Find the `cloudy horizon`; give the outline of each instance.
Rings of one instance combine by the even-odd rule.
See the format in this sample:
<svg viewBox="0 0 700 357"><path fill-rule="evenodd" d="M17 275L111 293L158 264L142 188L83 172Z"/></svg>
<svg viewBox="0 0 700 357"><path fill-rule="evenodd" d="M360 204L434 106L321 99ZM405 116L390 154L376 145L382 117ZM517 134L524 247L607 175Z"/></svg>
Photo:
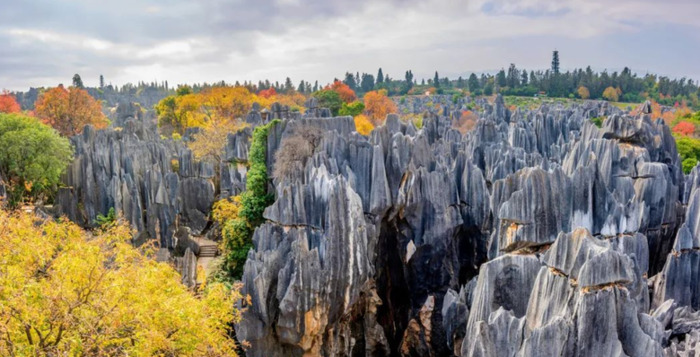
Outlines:
<svg viewBox="0 0 700 357"><path fill-rule="evenodd" d="M700 11L700 3L692 0L649 1L618 0L612 3L602 0L471 0L467 1L433 0L335 0L265 0L252 2L215 0L189 1L151 1L31 0L3 4L0 13L0 37L6 44L0 55L0 88L15 90L69 83L74 73L79 73L87 86L96 86L101 73L107 83L167 81L172 85L177 83L255 81L268 79L281 82L289 76L295 84L302 80L324 84L341 77L346 71L375 73L379 67L393 78L403 78L403 73L410 68L417 79L430 78L436 70L443 76L454 78L474 72L493 72L512 63L529 70L547 69L553 49L559 50L563 70L590 66L597 70L619 70L626 66L641 75L648 72L675 78L700 78L700 68L693 63L699 54L700 37L695 17Z"/></svg>

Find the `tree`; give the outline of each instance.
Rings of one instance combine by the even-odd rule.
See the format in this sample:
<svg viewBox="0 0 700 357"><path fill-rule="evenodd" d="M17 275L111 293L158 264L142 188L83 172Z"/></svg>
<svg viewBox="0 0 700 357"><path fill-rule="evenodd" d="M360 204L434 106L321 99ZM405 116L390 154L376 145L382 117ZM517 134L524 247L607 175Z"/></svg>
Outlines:
<svg viewBox="0 0 700 357"><path fill-rule="evenodd" d="M407 93L412 89L413 85L413 75L412 71L408 70L405 74L405 82L403 87L401 91L403 94Z"/></svg>
<svg viewBox="0 0 700 357"><path fill-rule="evenodd" d="M375 85L374 76L370 74L363 73L362 78L361 84L360 86L363 92L367 92L373 90Z"/></svg>
<svg viewBox="0 0 700 357"><path fill-rule="evenodd" d="M336 116L341 108L343 103L340 96L337 92L330 89L323 89L312 94L318 101L319 107L325 108L329 108L332 114L332 115Z"/></svg>
<svg viewBox="0 0 700 357"><path fill-rule="evenodd" d="M619 94L617 89L612 87L607 87L604 91L602 97L603 95L603 98L609 101L617 102L619 99Z"/></svg>
<svg viewBox="0 0 700 357"><path fill-rule="evenodd" d="M695 129L695 125L689 122L685 121L681 121L676 125L672 128L673 133L679 134L685 136L692 136L694 133Z"/></svg>
<svg viewBox="0 0 700 357"><path fill-rule="evenodd" d="M100 75L99 78L99 84L101 89L104 88L104 79L103 75ZM166 85L166 91L167 89L167 83Z"/></svg>
<svg viewBox="0 0 700 357"><path fill-rule="evenodd" d="M21 111L21 108L14 95L4 90L0 95L0 113L17 113Z"/></svg>
<svg viewBox="0 0 700 357"><path fill-rule="evenodd" d="M480 89L479 82L478 78L477 77L473 72L468 79L468 84L469 90L473 93L474 93Z"/></svg>
<svg viewBox="0 0 700 357"><path fill-rule="evenodd" d="M522 86L527 86L528 84L528 72L525 70L524 69L521 73L521 78L520 82Z"/></svg>
<svg viewBox="0 0 700 357"><path fill-rule="evenodd" d="M590 98L590 93L587 87L583 86L582 86L578 88L577 92L579 97L584 100Z"/></svg>
<svg viewBox="0 0 700 357"><path fill-rule="evenodd" d="M334 81L328 88L336 92L339 96L342 101L346 103L350 103L356 100L356 95L354 91L346 84L340 81Z"/></svg>
<svg viewBox="0 0 700 357"><path fill-rule="evenodd" d="M507 81L506 74L504 69L501 69L497 74L496 78L496 82L498 86L498 87L502 88L507 86Z"/></svg>
<svg viewBox="0 0 700 357"><path fill-rule="evenodd" d="M102 113L101 104L88 94L88 92L76 86L69 89L60 86L48 90L40 95L35 105L35 114L45 123L50 125L63 135L70 136L81 133L85 125L92 125L99 129L107 127L109 122L105 115Z"/></svg>
<svg viewBox="0 0 700 357"><path fill-rule="evenodd" d="M27 198L32 199L41 197L46 198L52 197L60 181L60 177L65 171L68 164L72 159L72 150L69 142L66 138L60 137L56 131L34 118L18 114L0 114L0 177L4 177L8 186L9 202L10 207L15 207Z"/></svg>
<svg viewBox="0 0 700 357"><path fill-rule="evenodd" d="M433 81L433 85L435 88L439 88L440 86L439 82L440 82L438 73L436 70Z"/></svg>
<svg viewBox="0 0 700 357"><path fill-rule="evenodd" d="M84 86L81 78L79 74L75 74L72 79L73 85L73 87L84 89Z"/></svg>
<svg viewBox="0 0 700 357"><path fill-rule="evenodd" d="M350 72L346 72L345 76L345 80L344 78L343 83L347 85L353 91L357 89L357 84L355 76L351 73Z"/></svg>
<svg viewBox="0 0 700 357"><path fill-rule="evenodd" d="M215 169L217 179L220 175L220 165L222 161L225 148L228 141L228 133L235 133L245 127L246 125L237 120L234 119L220 122L215 125L209 125L193 135L187 145L194 155L196 159L212 163Z"/></svg>
<svg viewBox="0 0 700 357"><path fill-rule="evenodd" d="M364 103L359 101L355 101L357 102L349 103L343 103L341 108L339 111L339 115L344 116L352 116L354 117L361 114L364 111L365 107Z"/></svg>
<svg viewBox="0 0 700 357"><path fill-rule="evenodd" d="M270 98L276 96L277 94L276 90L273 88L268 88L270 89L265 89L260 91L257 95L263 98Z"/></svg>
<svg viewBox="0 0 700 357"><path fill-rule="evenodd" d="M556 76L560 74L560 67L559 54L557 50L555 50L554 52L553 50L551 69L553 74Z"/></svg>
<svg viewBox="0 0 700 357"><path fill-rule="evenodd" d="M379 68L378 72L377 77L376 83L383 83L384 81L384 77L383 73L382 68Z"/></svg>
<svg viewBox="0 0 700 357"><path fill-rule="evenodd" d="M234 305L241 295L220 284L202 284L197 292L191 291L181 283L181 277L169 264L154 261L155 249L148 244L138 250L131 246L132 231L124 224L111 224L103 229L88 233L68 221L39 221L31 214L20 212L12 214L0 210L0 224L3 240L0 250L0 256L13 258L4 260L0 280L0 316L3 333L0 337L0 355L63 356L75 355L88 356L236 356L236 344L228 335L230 324L240 321L240 314Z"/></svg>
<svg viewBox="0 0 700 357"><path fill-rule="evenodd" d="M354 119L356 130L359 134L366 136L370 134L370 133L374 128L374 126L367 116L363 114L359 114L361 115L357 115Z"/></svg>
<svg viewBox="0 0 700 357"><path fill-rule="evenodd" d="M387 96L386 90L382 90L378 91L372 91L365 94L364 98L365 112L375 126L382 124L388 114L397 112L397 108L394 102L389 98Z"/></svg>

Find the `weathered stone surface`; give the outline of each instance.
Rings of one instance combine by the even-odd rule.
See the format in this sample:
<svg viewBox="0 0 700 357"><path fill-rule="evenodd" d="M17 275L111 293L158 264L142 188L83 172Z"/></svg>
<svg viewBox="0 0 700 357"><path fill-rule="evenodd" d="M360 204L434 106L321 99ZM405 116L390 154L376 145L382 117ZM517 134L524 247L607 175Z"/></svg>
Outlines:
<svg viewBox="0 0 700 357"><path fill-rule="evenodd" d="M652 121L648 111L634 116L604 102L587 101L570 105L544 104L535 110L509 110L499 95L492 104L485 99L459 98L455 104L449 96L420 96L398 104L402 111L424 114L421 130L392 114L366 138L356 133L352 117L333 117L312 98L302 116L279 104L267 111L254 108L245 120L254 126L278 117L282 121L270 128L267 143L267 168L272 173L276 151L300 126L320 128L324 135L311 157L288 177L270 181L276 201L264 211L266 222L256 229L243 276L243 293L252 297L236 330L238 338L249 342L248 356L460 355L465 356L659 356L671 353L692 353L700 339L695 311L700 307L700 192L700 168L684 178L671 131L661 120ZM63 213L85 223L114 205L138 230L160 239L163 246L187 248L186 240L171 238L180 226L187 226L195 235L208 228L207 214L215 195L236 195L244 189L252 128L228 136L219 187L213 186L213 166L196 162L181 144L161 140L128 120L123 132L88 130L74 141L78 152L58 198ZM463 135L450 126L468 108L480 107L475 129ZM588 119L601 116L608 117L600 130ZM171 159L179 161L177 173L172 168Z"/></svg>

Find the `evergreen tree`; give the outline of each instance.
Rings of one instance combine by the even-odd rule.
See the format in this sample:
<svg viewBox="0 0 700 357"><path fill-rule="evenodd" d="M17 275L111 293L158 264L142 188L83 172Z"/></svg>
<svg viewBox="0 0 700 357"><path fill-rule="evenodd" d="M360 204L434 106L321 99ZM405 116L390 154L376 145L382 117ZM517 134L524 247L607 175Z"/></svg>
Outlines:
<svg viewBox="0 0 700 357"><path fill-rule="evenodd" d="M528 72L525 70L523 70L521 74L521 77L520 82L522 86L527 86L528 84Z"/></svg>
<svg viewBox="0 0 700 357"><path fill-rule="evenodd" d="M354 92L357 88L357 83L355 77L352 73L348 72L346 72L344 81L342 82L348 85Z"/></svg>
<svg viewBox="0 0 700 357"><path fill-rule="evenodd" d="M104 88L104 79L103 75L100 75L99 78L100 88Z"/></svg>
<svg viewBox="0 0 700 357"><path fill-rule="evenodd" d="M555 50L554 52L553 50L552 63L552 72L555 76L560 74L560 69L559 54L557 50Z"/></svg>
<svg viewBox="0 0 700 357"><path fill-rule="evenodd" d="M498 86L499 87L503 87L507 86L507 81L506 74L504 69L501 69L498 73L496 77L496 83Z"/></svg>
<svg viewBox="0 0 700 357"><path fill-rule="evenodd" d="M284 90L286 92L287 92L291 91L294 87L292 82L290 78L288 76L285 81Z"/></svg>
<svg viewBox="0 0 700 357"><path fill-rule="evenodd" d="M73 83L73 86L77 88L84 89L84 86L81 78L79 74L76 73L73 77L72 79Z"/></svg>
<svg viewBox="0 0 700 357"><path fill-rule="evenodd" d="M314 85L313 88L313 92L317 92L319 89L319 85L317 80L316 80Z"/></svg>
<svg viewBox="0 0 700 357"><path fill-rule="evenodd" d="M364 73L362 75L362 80L360 86L362 90L362 91L367 92L373 90L375 85L374 78L374 76L370 74Z"/></svg>
<svg viewBox="0 0 700 357"><path fill-rule="evenodd" d="M384 81L384 77L383 72L381 68L380 67L378 71L376 83L383 83Z"/></svg>
<svg viewBox="0 0 700 357"><path fill-rule="evenodd" d="M440 86L439 76L437 70L434 75L433 84L435 88L439 88Z"/></svg>
<svg viewBox="0 0 700 357"><path fill-rule="evenodd" d="M469 78L468 81L468 87L471 92L475 92L480 89L479 81L477 77L474 73L472 73Z"/></svg>

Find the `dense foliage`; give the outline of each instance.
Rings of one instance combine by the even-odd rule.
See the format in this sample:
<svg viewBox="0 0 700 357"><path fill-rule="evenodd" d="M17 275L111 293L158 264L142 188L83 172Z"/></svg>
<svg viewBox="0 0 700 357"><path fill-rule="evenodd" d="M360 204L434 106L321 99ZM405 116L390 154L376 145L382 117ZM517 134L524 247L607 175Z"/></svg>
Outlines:
<svg viewBox="0 0 700 357"><path fill-rule="evenodd" d="M247 253L252 246L252 235L256 227L263 222L263 210L274 201L274 195L267 192L268 180L266 161L267 149L267 139L269 128L277 124L279 120L275 120L265 125L256 127L253 133L249 155L249 168L246 178L246 189L241 195L215 203L213 211L213 216L222 226L224 261L222 268L230 278L239 279L242 275Z"/></svg>
<svg viewBox="0 0 700 357"><path fill-rule="evenodd" d="M32 215L20 212L12 214L0 210L0 236L4 237L0 249L0 356L235 356L235 344L228 336L230 323L238 321L241 315L232 305L241 296L218 284L204 286L197 295L181 284L179 275L172 267L151 258L154 249L135 250L130 243L131 233L125 225L110 224L103 230L88 234L74 224L65 222L38 222Z"/></svg>
<svg viewBox="0 0 700 357"><path fill-rule="evenodd" d="M92 125L99 129L107 127L110 122L102 112L101 104L91 96L84 90L77 87L71 87L67 89L62 86L59 86L48 90L39 96L35 108L35 115L45 123L51 126L65 136L71 136L81 133L85 125Z"/></svg>
<svg viewBox="0 0 700 357"><path fill-rule="evenodd" d="M21 111L21 108L14 95L4 90L0 95L0 113L16 113Z"/></svg>
<svg viewBox="0 0 700 357"><path fill-rule="evenodd" d="M65 170L72 157L72 149L68 140L62 137L53 129L34 118L19 114L0 114L0 177L4 178L9 186L8 193L9 206L14 207L20 204L24 199L51 198L60 180L60 176Z"/></svg>

